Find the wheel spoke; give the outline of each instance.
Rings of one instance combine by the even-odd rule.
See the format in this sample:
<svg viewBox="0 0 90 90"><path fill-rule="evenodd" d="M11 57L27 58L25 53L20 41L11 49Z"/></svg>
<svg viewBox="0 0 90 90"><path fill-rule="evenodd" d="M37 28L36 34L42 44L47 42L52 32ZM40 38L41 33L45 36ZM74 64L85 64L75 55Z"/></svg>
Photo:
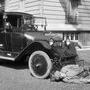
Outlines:
<svg viewBox="0 0 90 90"><path fill-rule="evenodd" d="M29 59L29 67L31 74L37 78L46 78L49 74L52 68L52 64L50 59L48 55L46 55L48 54L42 51L36 51L32 53Z"/></svg>
<svg viewBox="0 0 90 90"><path fill-rule="evenodd" d="M37 75L41 76L45 74L47 70L47 62L46 62L44 57L40 55L35 55L32 61L32 67L34 71Z"/></svg>

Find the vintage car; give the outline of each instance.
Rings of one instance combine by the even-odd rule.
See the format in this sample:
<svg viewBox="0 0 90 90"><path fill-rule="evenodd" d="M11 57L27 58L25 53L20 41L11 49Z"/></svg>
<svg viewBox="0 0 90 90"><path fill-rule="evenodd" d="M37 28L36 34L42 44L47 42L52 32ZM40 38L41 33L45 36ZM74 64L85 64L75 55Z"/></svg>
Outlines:
<svg viewBox="0 0 90 90"><path fill-rule="evenodd" d="M37 78L45 78L50 74L52 67L52 59L54 59L54 52L53 54L51 46L52 42L52 39L57 42L62 43L62 34L56 32L48 31L46 29L46 18L40 17L35 17L32 15L24 13L18 12L1 12L0 15L0 59L12 60L16 62L20 62L18 61L24 62L28 62L29 69L31 74Z"/></svg>

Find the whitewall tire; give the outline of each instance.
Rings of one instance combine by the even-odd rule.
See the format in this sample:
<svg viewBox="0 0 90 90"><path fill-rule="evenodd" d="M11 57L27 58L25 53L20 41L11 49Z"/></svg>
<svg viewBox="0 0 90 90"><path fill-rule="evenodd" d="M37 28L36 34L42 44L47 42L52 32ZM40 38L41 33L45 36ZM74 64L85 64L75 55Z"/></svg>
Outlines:
<svg viewBox="0 0 90 90"><path fill-rule="evenodd" d="M49 75L52 68L52 63L50 57L47 55L48 54L43 51L36 51L32 53L29 59L29 68L30 72L34 77L38 78L43 79L47 77L49 76L47 75Z"/></svg>

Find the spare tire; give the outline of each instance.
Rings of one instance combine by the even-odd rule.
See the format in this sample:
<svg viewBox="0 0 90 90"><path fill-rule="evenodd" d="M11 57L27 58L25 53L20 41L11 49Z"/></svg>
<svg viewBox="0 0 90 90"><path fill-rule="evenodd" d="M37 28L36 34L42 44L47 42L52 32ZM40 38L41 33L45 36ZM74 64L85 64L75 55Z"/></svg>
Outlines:
<svg viewBox="0 0 90 90"><path fill-rule="evenodd" d="M47 55L48 54L43 51L36 51L32 53L29 59L29 68L30 72L34 77L42 79L46 78L50 73L50 72L52 68L52 63L50 57Z"/></svg>

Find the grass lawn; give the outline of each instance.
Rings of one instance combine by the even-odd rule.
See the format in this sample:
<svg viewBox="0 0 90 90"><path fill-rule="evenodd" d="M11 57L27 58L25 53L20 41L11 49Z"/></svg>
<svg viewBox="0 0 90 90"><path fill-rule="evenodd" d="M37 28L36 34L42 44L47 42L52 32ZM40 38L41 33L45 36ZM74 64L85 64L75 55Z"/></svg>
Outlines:
<svg viewBox="0 0 90 90"><path fill-rule="evenodd" d="M85 60L85 64L88 65L90 65L90 50L86 50L82 51L78 51L78 54L80 58L81 59Z"/></svg>

